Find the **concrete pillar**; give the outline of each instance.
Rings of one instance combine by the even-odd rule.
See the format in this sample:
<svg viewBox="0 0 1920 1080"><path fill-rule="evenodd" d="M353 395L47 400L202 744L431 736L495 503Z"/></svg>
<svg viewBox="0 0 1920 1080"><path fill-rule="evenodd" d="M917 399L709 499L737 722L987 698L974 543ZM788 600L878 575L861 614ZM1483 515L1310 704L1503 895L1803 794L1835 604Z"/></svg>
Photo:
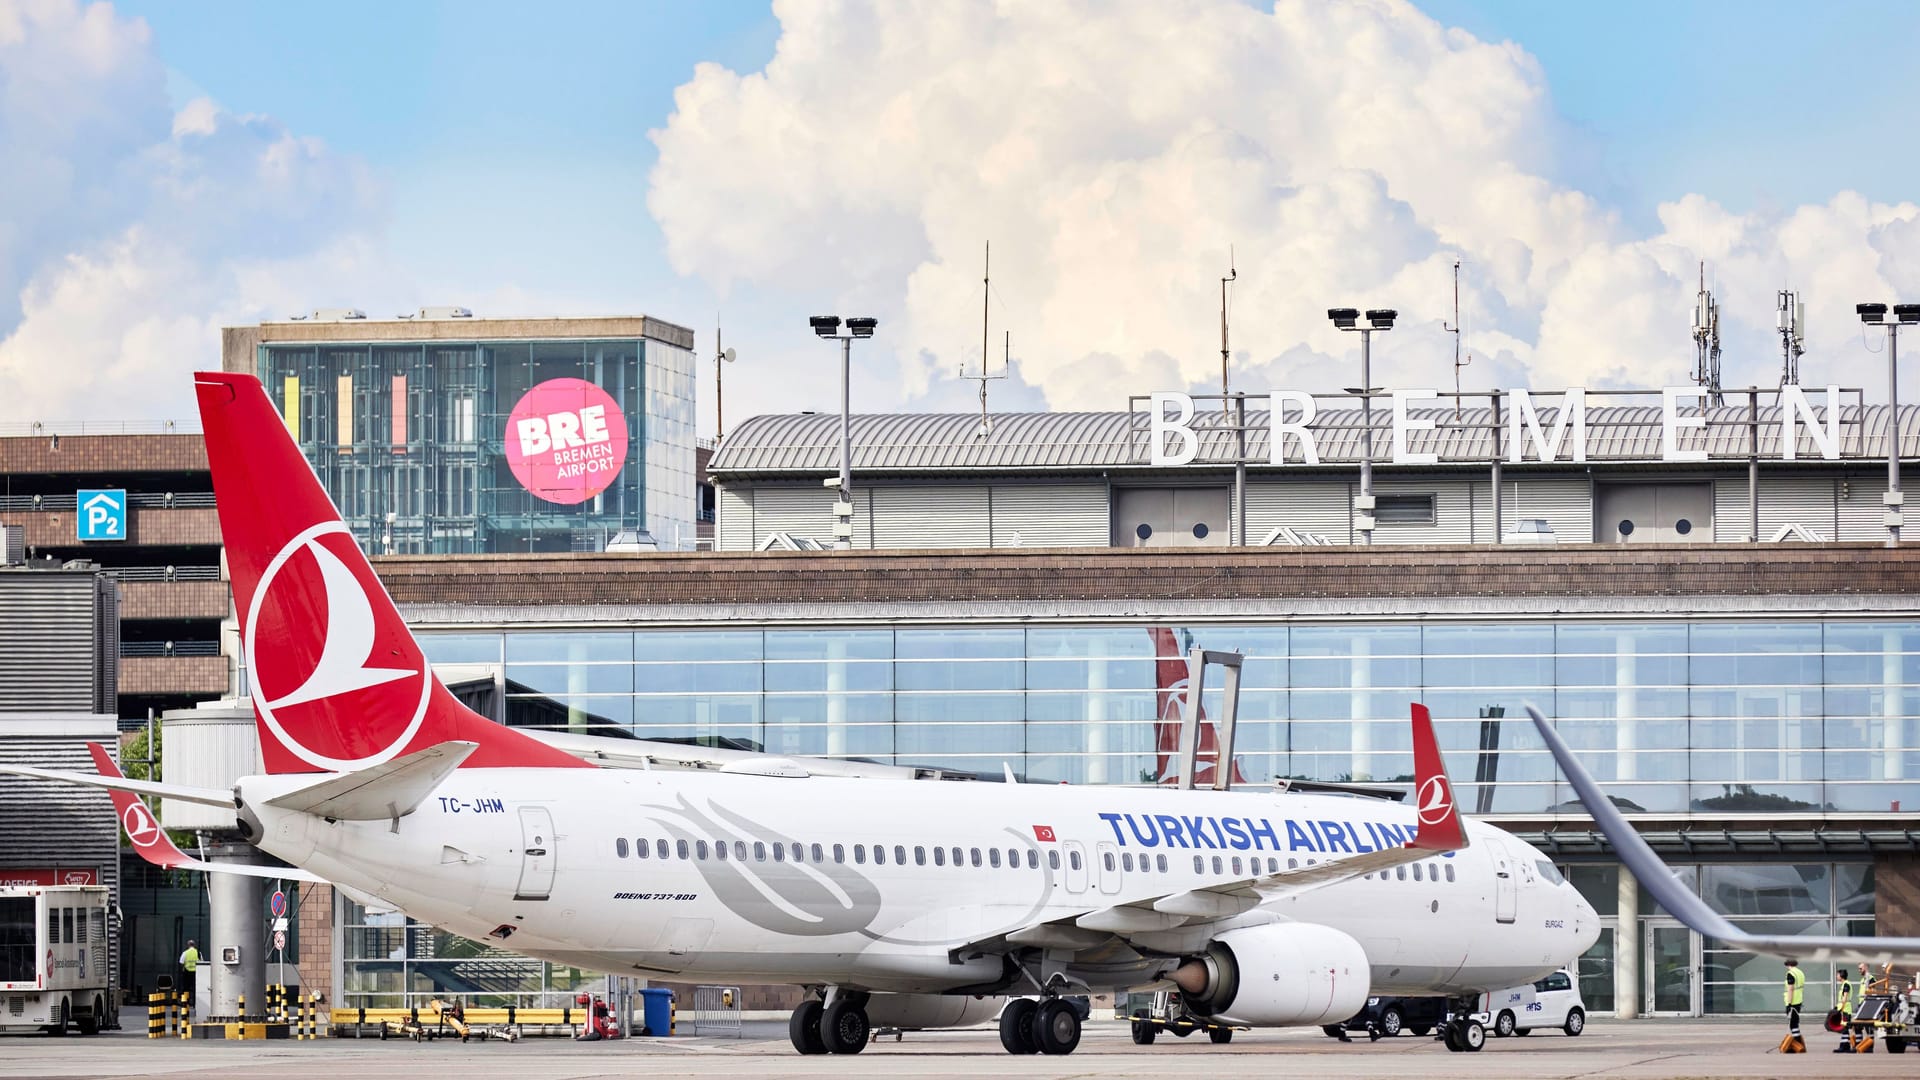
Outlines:
<svg viewBox="0 0 1920 1080"><path fill-rule="evenodd" d="M1639 1017L1643 992L1640 973L1641 941L1638 882L1626 865L1619 865L1617 920L1614 945L1615 1016L1623 1020Z"/></svg>
<svg viewBox="0 0 1920 1080"><path fill-rule="evenodd" d="M1350 668L1350 748L1353 756L1351 781L1366 782L1372 780L1371 741L1371 640L1363 634L1354 639Z"/></svg>
<svg viewBox="0 0 1920 1080"><path fill-rule="evenodd" d="M1086 751L1088 755L1085 782L1099 784L1110 783L1108 756L1108 699L1106 693L1109 678L1108 663L1105 659L1093 658L1088 661L1087 685L1088 695ZM1105 648L1096 644L1095 649Z"/></svg>
<svg viewBox="0 0 1920 1080"><path fill-rule="evenodd" d="M827 728L826 757L845 757L848 752L847 730L848 714L848 677L847 642L838 636L829 638L826 645L828 663L826 677L826 722Z"/></svg>
<svg viewBox="0 0 1920 1080"><path fill-rule="evenodd" d="M569 699L567 705L567 730L577 734L589 734L588 712L579 702L579 696L588 692L590 688L588 661L591 655L589 642L585 634L575 634L568 644L567 692Z"/></svg>
<svg viewBox="0 0 1920 1080"><path fill-rule="evenodd" d="M208 873L209 927L205 966L211 968L204 1015L213 1018L239 1015L239 998L244 993L249 1013L264 1012L265 966L267 930L263 879L228 873ZM253 847L243 844L220 844L209 849L211 862L250 864L256 861Z"/></svg>

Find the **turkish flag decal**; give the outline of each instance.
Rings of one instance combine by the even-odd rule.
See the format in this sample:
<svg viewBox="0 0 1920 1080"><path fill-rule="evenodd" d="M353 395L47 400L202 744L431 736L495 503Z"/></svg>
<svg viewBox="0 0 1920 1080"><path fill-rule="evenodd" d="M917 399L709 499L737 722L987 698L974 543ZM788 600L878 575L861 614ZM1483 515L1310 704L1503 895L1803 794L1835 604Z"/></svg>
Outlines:
<svg viewBox="0 0 1920 1080"><path fill-rule="evenodd" d="M1037 841L1045 843L1051 843L1056 841L1054 830L1050 826L1042 825L1034 825L1033 830Z"/></svg>

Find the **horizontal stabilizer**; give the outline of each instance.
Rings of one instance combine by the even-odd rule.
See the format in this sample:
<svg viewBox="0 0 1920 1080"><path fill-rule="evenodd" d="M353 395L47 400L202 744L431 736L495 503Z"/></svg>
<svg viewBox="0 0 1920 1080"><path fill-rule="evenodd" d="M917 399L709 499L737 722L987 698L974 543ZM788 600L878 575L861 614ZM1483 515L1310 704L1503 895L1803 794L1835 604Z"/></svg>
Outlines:
<svg viewBox="0 0 1920 1080"><path fill-rule="evenodd" d="M269 805L335 820L381 820L408 815L479 747L477 743L450 740L393 760L348 773L337 774L303 788L266 800Z"/></svg>
<svg viewBox="0 0 1920 1080"><path fill-rule="evenodd" d="M1877 964L1920 958L1920 938L1752 934L1736 926L1676 877L1626 819L1579 762L1554 727L1531 705L1526 708L1541 736L1586 809L1626 867L1657 902L1694 931L1749 952L1816 962L1864 962Z"/></svg>
<svg viewBox="0 0 1920 1080"><path fill-rule="evenodd" d="M160 867L214 873L226 873L279 880L322 881L309 872L293 868L224 862L212 863L187 856L170 838L145 803L129 791L117 789L110 792L117 816L134 850L146 861ZM125 777L102 744L89 742L88 747L101 777L118 780Z"/></svg>
<svg viewBox="0 0 1920 1080"><path fill-rule="evenodd" d="M228 791L89 774L72 773L27 766L0 765L0 774L77 784L220 807L231 810L236 808L235 797Z"/></svg>

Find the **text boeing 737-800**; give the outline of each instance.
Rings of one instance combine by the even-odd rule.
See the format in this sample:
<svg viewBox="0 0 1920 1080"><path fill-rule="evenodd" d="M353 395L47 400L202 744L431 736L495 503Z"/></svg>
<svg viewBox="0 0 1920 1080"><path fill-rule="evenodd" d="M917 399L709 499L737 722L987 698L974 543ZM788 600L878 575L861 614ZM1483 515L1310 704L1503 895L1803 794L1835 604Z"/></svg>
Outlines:
<svg viewBox="0 0 1920 1080"><path fill-rule="evenodd" d="M1234 1026L1321 1025L1345 1021L1372 992L1463 994L1527 982L1570 962L1597 940L1599 919L1538 850L1489 825L1460 819L1426 711L1414 706L1415 805L1327 795L909 781L815 775L788 758L742 773L594 768L573 754L467 711L441 684L254 377L203 373L196 381L266 771L224 791L14 767L3 770L233 808L253 844L302 870L452 931L573 967L697 980L801 984L815 991L791 1018L792 1041L804 1053L861 1051L871 1025L937 1027L979 1022L1001 1006L1001 1041L1011 1053L1071 1053L1080 1038L1080 1018L1063 993L1173 984L1193 1015ZM1448 1045L1476 1050L1484 1033L1464 1019Z"/></svg>

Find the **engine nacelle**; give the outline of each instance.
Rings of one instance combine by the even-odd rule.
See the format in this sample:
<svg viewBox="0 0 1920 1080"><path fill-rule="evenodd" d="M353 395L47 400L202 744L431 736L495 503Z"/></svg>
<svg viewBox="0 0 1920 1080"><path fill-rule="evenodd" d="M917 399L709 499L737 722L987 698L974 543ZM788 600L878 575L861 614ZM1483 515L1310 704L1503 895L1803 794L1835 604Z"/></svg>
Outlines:
<svg viewBox="0 0 1920 1080"><path fill-rule="evenodd" d="M1226 1022L1254 1026L1317 1026L1344 1021L1359 1011L1370 992L1370 964L1361 945L1349 935L1319 924L1277 923L1230 930L1209 944L1205 953L1181 966L1171 975L1191 1011Z"/></svg>
<svg viewBox="0 0 1920 1080"><path fill-rule="evenodd" d="M908 994L874 993L866 1004L867 1018L874 1029L885 1027L906 1030L916 1030L970 1026L994 1019L1006 999L996 997L978 998L968 995Z"/></svg>

